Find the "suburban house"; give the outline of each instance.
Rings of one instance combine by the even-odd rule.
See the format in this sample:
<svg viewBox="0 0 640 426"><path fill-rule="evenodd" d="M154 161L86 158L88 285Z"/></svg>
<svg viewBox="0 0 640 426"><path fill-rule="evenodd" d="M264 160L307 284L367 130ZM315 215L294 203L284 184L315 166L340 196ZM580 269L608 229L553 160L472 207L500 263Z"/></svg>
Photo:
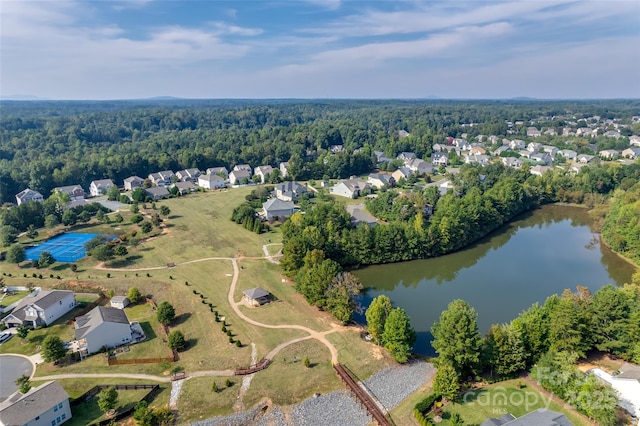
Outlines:
<svg viewBox="0 0 640 426"><path fill-rule="evenodd" d="M619 157L620 154L618 150L613 149L609 149L607 150L603 150L598 153L598 154L602 159L609 160L614 160Z"/></svg>
<svg viewBox="0 0 640 426"><path fill-rule="evenodd" d="M145 180L137 176L132 176L125 179L124 180L124 189L127 191L132 191L137 188L141 188L143 185L144 181Z"/></svg>
<svg viewBox="0 0 640 426"><path fill-rule="evenodd" d="M260 176L261 180L261 183L265 183L270 175L273 173L273 169L270 165L267 165L263 166L259 166L254 169L254 175Z"/></svg>
<svg viewBox="0 0 640 426"><path fill-rule="evenodd" d="M369 226L373 226L377 225L377 219L366 210L363 204L357 205L349 205L345 207L347 211L351 217L351 221L353 225L358 226L361 224L365 224Z"/></svg>
<svg viewBox="0 0 640 426"><path fill-rule="evenodd" d="M58 192L65 193L69 195L71 201L82 200L85 198L85 192L80 185L69 185L71 186L57 187L53 189L54 192Z"/></svg>
<svg viewBox="0 0 640 426"><path fill-rule="evenodd" d="M235 165L232 171L247 171L250 175L251 173L251 167L247 164L237 164L239 165Z"/></svg>
<svg viewBox="0 0 640 426"><path fill-rule="evenodd" d="M552 158L550 154L545 152L537 152L539 153L535 153L530 156L530 159L536 161L545 165L550 165L552 162Z"/></svg>
<svg viewBox="0 0 640 426"><path fill-rule="evenodd" d="M480 146L472 146L469 153L472 155L478 154L482 154L483 155L487 153L485 148L484 148Z"/></svg>
<svg viewBox="0 0 640 426"><path fill-rule="evenodd" d="M523 149L526 147L526 143L522 140L513 140L509 142L509 144L510 148L514 150L519 149Z"/></svg>
<svg viewBox="0 0 640 426"><path fill-rule="evenodd" d="M234 169L229 175L229 181L231 185L237 185L242 184L245 179L248 183L250 181L251 175L249 171L245 170L235 170L235 167Z"/></svg>
<svg viewBox="0 0 640 426"><path fill-rule="evenodd" d="M199 177L201 173L199 169L195 168L191 168L189 169L181 170L175 173L175 175L180 181L185 182L189 181L192 182L197 182L198 178Z"/></svg>
<svg viewBox="0 0 640 426"><path fill-rule="evenodd" d="M552 156L554 156L560 151L555 146L547 145L543 145L542 148L542 150Z"/></svg>
<svg viewBox="0 0 640 426"><path fill-rule="evenodd" d="M342 152L344 149L343 145L341 144L337 145L331 145L330 147L330 151L332 154L336 154Z"/></svg>
<svg viewBox="0 0 640 426"><path fill-rule="evenodd" d="M417 158L414 152L401 152L396 158L402 161L406 164L410 162L412 160L416 158Z"/></svg>
<svg viewBox="0 0 640 426"><path fill-rule="evenodd" d="M379 163L388 163L392 161L392 159L387 157L386 156L384 152L380 151L374 151L374 155L376 156L376 162Z"/></svg>
<svg viewBox="0 0 640 426"><path fill-rule="evenodd" d="M431 157L432 163L434 166L438 165L436 166L444 165L444 166L448 165L448 153L442 152L434 152Z"/></svg>
<svg viewBox="0 0 640 426"><path fill-rule="evenodd" d="M227 180L229 173L229 172L226 167L212 167L214 168L209 168L206 170L206 174L217 175L222 177Z"/></svg>
<svg viewBox="0 0 640 426"><path fill-rule="evenodd" d="M630 145L632 146L636 146L640 147L640 136L632 135L634 136L630 136L629 141Z"/></svg>
<svg viewBox="0 0 640 426"><path fill-rule="evenodd" d="M43 198L42 194L36 191L29 188L27 188L22 191L16 195L16 199L17 205L20 205L32 201L38 202L42 202Z"/></svg>
<svg viewBox="0 0 640 426"><path fill-rule="evenodd" d="M527 426L531 425L540 426L572 426L573 424L564 414L550 410L540 408L521 417L517 418L508 413L498 418L490 418L484 421L480 426Z"/></svg>
<svg viewBox="0 0 640 426"><path fill-rule="evenodd" d="M577 158L577 152L573 150L567 150L569 149L565 150L562 150L558 152L560 155L566 159L571 160L573 160Z"/></svg>
<svg viewBox="0 0 640 426"><path fill-rule="evenodd" d="M397 170L393 172L391 176L392 176L396 183L400 181L400 179L406 179L411 175L413 174L413 170L410 169L406 167L402 167Z"/></svg>
<svg viewBox="0 0 640 426"><path fill-rule="evenodd" d="M604 135L606 137L612 138L616 138L617 139L621 137L621 134L617 131L612 130L605 132Z"/></svg>
<svg viewBox="0 0 640 426"><path fill-rule="evenodd" d="M163 186L159 186L157 187L153 187L145 189L145 191L146 195L152 198L152 200L159 200L165 198L169 198L170 194L167 188Z"/></svg>
<svg viewBox="0 0 640 426"><path fill-rule="evenodd" d="M592 155L582 154L581 154L576 157L577 162L584 164L589 164L595 162L596 158L596 157Z"/></svg>
<svg viewBox="0 0 640 426"><path fill-rule="evenodd" d="M502 161L505 166L518 169L522 166L522 162L519 158L511 157L504 157L503 156Z"/></svg>
<svg viewBox="0 0 640 426"><path fill-rule="evenodd" d="M477 154L471 155L473 154L470 154L466 156L465 163L468 164L479 164L483 166L487 166L489 163L489 158L487 155Z"/></svg>
<svg viewBox="0 0 640 426"><path fill-rule="evenodd" d="M288 217L292 215L294 211L294 203L291 201L284 201L278 198L272 198L263 203L263 212L266 219L269 220L277 218L281 218Z"/></svg>
<svg viewBox="0 0 640 426"><path fill-rule="evenodd" d="M260 287L253 288L243 291L243 298L252 306L259 306L266 303L270 300L270 293Z"/></svg>
<svg viewBox="0 0 640 426"><path fill-rule="evenodd" d="M619 369L620 373L616 375L612 375L602 370L597 368L590 370L590 373L593 374L609 385L615 390L619 397L619 405L637 419L640 418L640 367L625 363Z"/></svg>
<svg viewBox="0 0 640 426"><path fill-rule="evenodd" d="M330 192L331 194L348 198L357 198L361 195L368 194L371 189L371 185L361 179L357 178L351 178L353 179L343 180L339 181L337 184L330 188Z"/></svg>
<svg viewBox="0 0 640 426"><path fill-rule="evenodd" d="M160 187L167 186L173 183L173 179L175 175L173 171L167 170L168 171L163 171L155 173L149 174L148 178L154 185Z"/></svg>
<svg viewBox="0 0 640 426"><path fill-rule="evenodd" d="M196 188L195 184L191 181L181 181L173 184L172 187L173 187L177 188L180 195L184 195L193 192ZM195 181L198 182L200 181Z"/></svg>
<svg viewBox="0 0 640 426"><path fill-rule="evenodd" d="M543 134L549 136L556 136L557 134L556 130L551 128L544 131Z"/></svg>
<svg viewBox="0 0 640 426"><path fill-rule="evenodd" d="M371 173L368 177L368 183L377 189L381 189L385 185L392 187L395 185L395 179L392 175L388 174L376 173Z"/></svg>
<svg viewBox="0 0 640 426"><path fill-rule="evenodd" d="M204 175L200 175L197 181L199 186L203 188L211 190L225 187L225 182L224 178L216 174L208 174Z"/></svg>
<svg viewBox="0 0 640 426"><path fill-rule="evenodd" d="M110 305L112 308L123 309L130 304L130 300L125 296L113 296L110 301Z"/></svg>
<svg viewBox="0 0 640 426"><path fill-rule="evenodd" d="M434 168L432 163L426 161L421 159L412 159L406 166L413 171L418 174L422 174L433 173Z"/></svg>
<svg viewBox="0 0 640 426"><path fill-rule="evenodd" d="M398 133L399 138L403 138L409 136L410 134L405 130L398 130L397 135Z"/></svg>
<svg viewBox="0 0 640 426"><path fill-rule="evenodd" d="M106 194L109 189L115 185L111 179L102 179L100 180L95 180L91 182L90 187L90 192L91 196L95 197Z"/></svg>
<svg viewBox="0 0 640 426"><path fill-rule="evenodd" d="M502 145L500 146L494 150L492 154L495 156L499 156L504 152L510 151L512 149L507 145Z"/></svg>
<svg viewBox="0 0 640 426"><path fill-rule="evenodd" d="M308 192L306 187L302 185L295 181L290 181L276 185L274 192L276 198L285 201L290 201L297 202L299 196Z"/></svg>
<svg viewBox="0 0 640 426"><path fill-rule="evenodd" d="M540 137L541 135L541 131L534 127L528 127L527 130L527 137Z"/></svg>
<svg viewBox="0 0 640 426"><path fill-rule="evenodd" d="M640 157L640 148L632 147L624 150L623 150L621 154L623 158L625 158L636 159Z"/></svg>
<svg viewBox="0 0 640 426"><path fill-rule="evenodd" d="M0 404L0 426L26 425L31 426L57 426L71 419L72 415L69 400L69 395L57 381L48 381L39 386L31 388L28 392L24 394L17 392L2 402Z"/></svg>
<svg viewBox="0 0 640 426"><path fill-rule="evenodd" d="M538 176L542 176L543 175L549 171L552 170L552 167L543 165L537 165L530 168L530 174Z"/></svg>
<svg viewBox="0 0 640 426"><path fill-rule="evenodd" d="M3 318L2 323L8 327L16 327L20 325L28 326L32 327L47 326L51 324L74 308L76 304L74 293L68 290L39 290L36 294L25 297L19 302L10 314Z"/></svg>
<svg viewBox="0 0 640 426"><path fill-rule="evenodd" d="M568 170L569 172L577 174L580 170L583 167L587 166L587 164L579 163L575 163L571 164Z"/></svg>
<svg viewBox="0 0 640 426"><path fill-rule="evenodd" d="M280 162L279 166L280 174L281 172L281 177L284 178L288 177L289 173L289 167L290 167L288 162Z"/></svg>
<svg viewBox="0 0 640 426"><path fill-rule="evenodd" d="M455 192L455 185L449 180L444 180L443 182L442 180L438 188L441 196L444 196L451 190Z"/></svg>
<svg viewBox="0 0 640 426"><path fill-rule="evenodd" d="M78 341L80 353L88 354L95 353L106 347L110 348L117 347L132 342L132 330L128 319L124 310L111 307L97 306L85 315L77 317L74 324L75 339Z"/></svg>
<svg viewBox="0 0 640 426"><path fill-rule="evenodd" d="M440 152L444 150L446 146L447 145L437 143L435 144L433 144L432 148L433 152ZM376 153L377 155L377 152Z"/></svg>
<svg viewBox="0 0 640 426"><path fill-rule="evenodd" d="M539 143L535 142L532 142L527 145L527 150L531 152L538 152L541 150L542 150L543 145Z"/></svg>

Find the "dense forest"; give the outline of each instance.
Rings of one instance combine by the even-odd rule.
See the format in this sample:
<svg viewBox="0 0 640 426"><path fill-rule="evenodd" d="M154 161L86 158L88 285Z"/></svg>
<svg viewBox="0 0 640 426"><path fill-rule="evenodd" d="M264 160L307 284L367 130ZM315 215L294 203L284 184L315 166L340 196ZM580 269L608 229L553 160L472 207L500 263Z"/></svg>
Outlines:
<svg viewBox="0 0 640 426"><path fill-rule="evenodd" d="M610 208L605 221L602 231L603 237L609 246L615 250L636 261L640 261L640 184L636 184L627 190L621 189L616 191L613 196L610 202Z"/></svg>
<svg viewBox="0 0 640 426"><path fill-rule="evenodd" d="M574 101L540 102L492 101L299 101L291 100L269 101L173 101L29 102L3 101L0 122L0 203L15 201L14 195L28 186L48 197L53 187L80 183L85 189L93 179L109 178L120 184L124 178L134 175L145 177L150 173L168 169L173 170L195 167L203 169L240 163L277 166L280 161L290 161L293 179L337 178L369 172L374 166L372 152L378 149L393 157L401 151L411 151L421 158L430 155L433 144L466 132L471 139L479 134L505 136L509 129L507 123L544 118L544 125L556 128L565 124L566 116L579 122L595 114L607 118L622 117L623 123L633 115L640 115L640 102L631 100L578 102ZM344 151L336 155L327 155L328 148L333 145L344 145ZM605 147L625 142L598 138L598 146ZM513 137L526 134L526 125L515 128ZM408 137L399 137L398 130L410 132ZM628 137L631 131L629 127L622 130Z"/></svg>

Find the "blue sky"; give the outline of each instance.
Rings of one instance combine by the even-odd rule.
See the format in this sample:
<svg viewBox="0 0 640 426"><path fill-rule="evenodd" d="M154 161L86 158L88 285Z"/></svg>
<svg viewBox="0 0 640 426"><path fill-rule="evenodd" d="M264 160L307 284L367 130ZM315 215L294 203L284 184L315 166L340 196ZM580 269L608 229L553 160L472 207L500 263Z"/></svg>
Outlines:
<svg viewBox="0 0 640 426"><path fill-rule="evenodd" d="M542 98L640 98L640 1L522 1L506 2L472 1L397 1L291 0L284 1L128 0L123 1L25 0L0 0L0 89L2 96L30 95L54 99L113 99L170 96L194 98L419 98L431 96L446 98L505 98L523 96Z"/></svg>

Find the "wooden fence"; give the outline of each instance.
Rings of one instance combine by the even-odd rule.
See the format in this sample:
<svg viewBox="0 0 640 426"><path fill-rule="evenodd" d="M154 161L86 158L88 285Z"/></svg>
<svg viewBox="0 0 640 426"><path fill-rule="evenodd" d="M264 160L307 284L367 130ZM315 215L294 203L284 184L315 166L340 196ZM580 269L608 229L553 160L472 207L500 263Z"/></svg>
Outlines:
<svg viewBox="0 0 640 426"><path fill-rule="evenodd" d="M120 359L119 359L115 358L108 358L108 365L116 365L139 364L150 364L166 362L174 362L177 360L173 357L157 358Z"/></svg>

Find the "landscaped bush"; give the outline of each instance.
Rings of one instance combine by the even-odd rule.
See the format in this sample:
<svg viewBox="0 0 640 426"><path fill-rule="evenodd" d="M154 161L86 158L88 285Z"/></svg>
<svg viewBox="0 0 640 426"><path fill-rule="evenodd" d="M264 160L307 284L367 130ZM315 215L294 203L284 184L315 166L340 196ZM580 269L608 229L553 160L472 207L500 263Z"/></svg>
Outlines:
<svg viewBox="0 0 640 426"><path fill-rule="evenodd" d="M432 393L426 396L419 402L415 405L415 409L421 411L419 412L424 413L430 411L434 404L442 399L441 398L440 396Z"/></svg>

